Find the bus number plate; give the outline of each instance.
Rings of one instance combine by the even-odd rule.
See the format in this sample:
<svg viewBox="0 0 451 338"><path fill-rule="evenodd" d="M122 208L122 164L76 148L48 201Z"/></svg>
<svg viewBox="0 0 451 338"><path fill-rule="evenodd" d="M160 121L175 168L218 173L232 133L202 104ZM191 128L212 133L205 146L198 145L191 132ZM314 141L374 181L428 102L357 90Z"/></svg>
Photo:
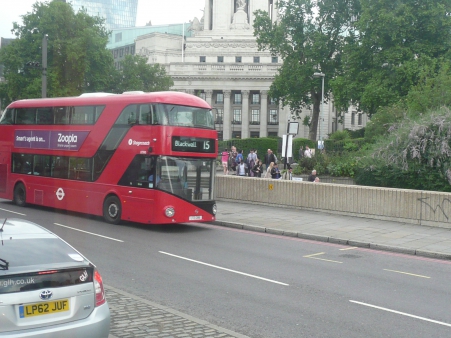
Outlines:
<svg viewBox="0 0 451 338"><path fill-rule="evenodd" d="M202 220L202 216L189 216L189 220Z"/></svg>
<svg viewBox="0 0 451 338"><path fill-rule="evenodd" d="M55 301L38 303L34 304L22 305L19 308L19 312L20 318L23 318L35 316L51 314L53 313L69 311L69 303L68 299L63 299Z"/></svg>

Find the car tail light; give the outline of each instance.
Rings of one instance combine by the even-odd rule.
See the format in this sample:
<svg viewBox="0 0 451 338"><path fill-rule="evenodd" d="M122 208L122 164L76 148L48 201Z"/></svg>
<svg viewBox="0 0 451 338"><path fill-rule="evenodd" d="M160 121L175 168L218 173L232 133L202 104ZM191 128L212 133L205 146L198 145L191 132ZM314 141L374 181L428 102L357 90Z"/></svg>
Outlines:
<svg viewBox="0 0 451 338"><path fill-rule="evenodd" d="M94 275L95 296L96 303L95 305L96 307L101 305L105 303L106 301L104 288L101 275L100 274L97 270L95 270Z"/></svg>

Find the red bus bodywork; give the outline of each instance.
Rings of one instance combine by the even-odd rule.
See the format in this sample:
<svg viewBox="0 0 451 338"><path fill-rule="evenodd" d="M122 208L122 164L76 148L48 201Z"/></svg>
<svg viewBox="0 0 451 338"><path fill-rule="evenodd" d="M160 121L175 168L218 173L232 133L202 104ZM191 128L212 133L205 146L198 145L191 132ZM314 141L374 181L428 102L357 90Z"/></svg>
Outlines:
<svg viewBox="0 0 451 338"><path fill-rule="evenodd" d="M145 104L162 104L186 106L211 110L210 106L203 100L196 96L177 92L157 92L153 93L110 95L106 96L54 98L22 100L11 103L6 109L16 109L76 106L105 106L96 123L79 125L0 124L0 198L15 200L15 189L22 184L25 189L24 202L48 207L101 216L105 216L105 204L109 197L116 197L120 202L120 220L108 220L113 223L123 220L142 223L155 224L211 221L215 219L216 206L213 198L214 176L214 163L217 152L217 132L212 128L199 128L169 125L134 125L129 128L98 178L92 181L79 180L78 177L62 179L33 174L34 169L27 173L15 173L12 168L12 153L83 158L93 158L108 135L114 123L127 106ZM133 159L141 155L158 159L174 158L179 163L178 158L185 159L186 164L192 158L209 168L211 175L206 174L204 191L208 191L210 198L194 200L190 197L183 198L166 190L153 189L118 184ZM36 135L42 132L82 134L87 136L77 150L68 150L29 148L17 146L18 132L25 133L33 131ZM178 151L173 149L173 137L214 140L212 152L194 152ZM191 194L193 189L199 189L200 176L190 181L197 181L197 188L187 189ZM168 208L174 209L174 214L166 212Z"/></svg>

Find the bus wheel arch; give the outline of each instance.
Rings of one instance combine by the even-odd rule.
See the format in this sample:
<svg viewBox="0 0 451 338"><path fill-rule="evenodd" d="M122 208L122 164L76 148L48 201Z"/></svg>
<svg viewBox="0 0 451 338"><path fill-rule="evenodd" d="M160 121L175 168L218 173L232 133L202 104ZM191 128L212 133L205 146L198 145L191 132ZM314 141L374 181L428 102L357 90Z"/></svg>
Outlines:
<svg viewBox="0 0 451 338"><path fill-rule="evenodd" d="M26 188L23 182L17 182L14 187L13 200L13 202L17 205L22 207L26 206Z"/></svg>
<svg viewBox="0 0 451 338"><path fill-rule="evenodd" d="M105 199L103 205L103 217L108 223L115 224L119 224L121 220L122 208L120 200L117 195L113 194L109 194Z"/></svg>

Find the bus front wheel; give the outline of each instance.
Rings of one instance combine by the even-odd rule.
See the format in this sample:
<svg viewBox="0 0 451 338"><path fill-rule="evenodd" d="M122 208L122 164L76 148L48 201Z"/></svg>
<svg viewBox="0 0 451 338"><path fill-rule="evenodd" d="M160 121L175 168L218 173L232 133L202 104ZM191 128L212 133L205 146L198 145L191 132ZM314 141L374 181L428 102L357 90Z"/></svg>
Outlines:
<svg viewBox="0 0 451 338"><path fill-rule="evenodd" d="M15 186L14 190L14 194L13 199L14 197L14 203L19 206L24 207L26 204L26 191L25 187L23 183L19 183Z"/></svg>
<svg viewBox="0 0 451 338"><path fill-rule="evenodd" d="M115 196L108 196L104 202L103 211L103 216L105 220L109 223L114 224L119 224L121 220L121 207L120 200Z"/></svg>

